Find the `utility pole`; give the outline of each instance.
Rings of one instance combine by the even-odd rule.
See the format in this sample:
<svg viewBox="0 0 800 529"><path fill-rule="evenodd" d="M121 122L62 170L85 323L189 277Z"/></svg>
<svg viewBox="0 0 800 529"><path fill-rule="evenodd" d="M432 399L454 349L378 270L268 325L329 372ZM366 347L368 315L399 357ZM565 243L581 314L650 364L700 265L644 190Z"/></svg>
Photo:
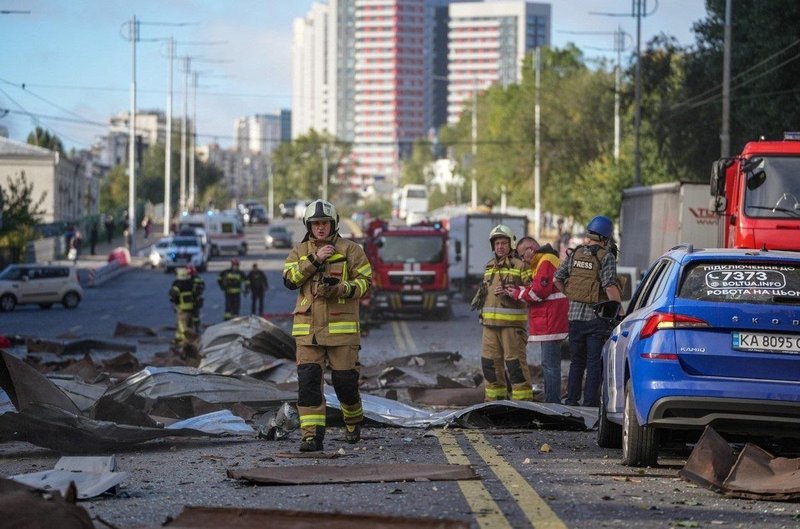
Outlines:
<svg viewBox="0 0 800 529"><path fill-rule="evenodd" d="M138 23L134 14L129 23L129 39L132 45L132 71L131 92L130 101L131 105L129 119L129 189L128 212L128 239L127 243L129 251L132 256L136 254L135 231L137 226L135 206L136 202L136 134L135 130L136 114L136 43L139 37L139 30Z"/></svg>
<svg viewBox="0 0 800 529"><path fill-rule="evenodd" d="M322 183L322 199L326 201L328 200L328 153L327 144L322 145L323 168Z"/></svg>
<svg viewBox="0 0 800 529"><path fill-rule="evenodd" d="M633 0L634 4L634 8L637 24L636 51L635 86L635 121L634 125L635 131L635 157L633 187L637 187L641 185L641 162L640 139L641 117L641 53L640 49L641 43L641 25L643 2L647 0Z"/></svg>
<svg viewBox="0 0 800 529"><path fill-rule="evenodd" d="M621 137L620 109L621 99L621 55L624 43L624 33L619 25L618 29L615 33L615 46L617 54L617 61L615 69L615 87L614 110L614 140L613 155L615 162L619 162Z"/></svg>
<svg viewBox="0 0 800 529"><path fill-rule="evenodd" d="M173 76L174 40L171 36L167 41L168 61L169 65L166 113L165 179L164 198L164 210L163 235L168 236L170 232L171 217L171 153L172 131L172 112Z"/></svg>
<svg viewBox="0 0 800 529"><path fill-rule="evenodd" d="M534 169L534 207L535 211L534 226L534 238L538 241L541 235L540 170L540 87L541 65L541 48L536 46L534 56L535 82L535 94L534 117L535 122Z"/></svg>
<svg viewBox="0 0 800 529"><path fill-rule="evenodd" d="M732 0L726 0L725 7L724 48L723 62L722 113L721 148L721 157L725 158L730 156L730 85L731 51L731 34Z"/></svg>
<svg viewBox="0 0 800 529"><path fill-rule="evenodd" d="M274 203L274 187L273 178L272 163L270 158L267 161L268 187L268 217L271 223L273 219Z"/></svg>
<svg viewBox="0 0 800 529"><path fill-rule="evenodd" d="M189 148L188 152L189 160L189 190L188 195L189 209L193 210L195 206L195 202L196 198L195 193L195 159L196 139L197 117L197 108L196 97L198 81L198 72L193 70L192 75L193 92L192 101L193 115L191 125L191 130L189 136Z"/></svg>
<svg viewBox="0 0 800 529"><path fill-rule="evenodd" d="M477 151L477 109L478 87L477 78L473 78L472 106L471 121L471 155L472 153L471 168L472 175L471 182L471 202L472 208L477 208L478 203L476 173Z"/></svg>
<svg viewBox="0 0 800 529"><path fill-rule="evenodd" d="M181 214L187 210L187 196L186 192L187 164L186 156L187 130L188 96L188 81L191 59L188 55L182 59L184 78L184 87L183 110L181 129L181 152L180 175L180 199L179 201Z"/></svg>

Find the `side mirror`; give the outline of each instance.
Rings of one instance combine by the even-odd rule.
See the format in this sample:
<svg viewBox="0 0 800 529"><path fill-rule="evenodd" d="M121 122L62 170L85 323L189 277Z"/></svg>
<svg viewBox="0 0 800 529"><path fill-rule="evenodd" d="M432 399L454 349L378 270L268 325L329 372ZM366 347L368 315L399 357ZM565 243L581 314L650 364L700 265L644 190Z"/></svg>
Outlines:
<svg viewBox="0 0 800 529"><path fill-rule="evenodd" d="M717 213L721 214L725 212L727 208L727 198L724 196L713 196L709 202L709 209Z"/></svg>
<svg viewBox="0 0 800 529"><path fill-rule="evenodd" d="M721 159L714 162L713 161L710 182L710 194L713 196L719 196L724 195L725 187L725 169L727 168L728 164L727 160Z"/></svg>

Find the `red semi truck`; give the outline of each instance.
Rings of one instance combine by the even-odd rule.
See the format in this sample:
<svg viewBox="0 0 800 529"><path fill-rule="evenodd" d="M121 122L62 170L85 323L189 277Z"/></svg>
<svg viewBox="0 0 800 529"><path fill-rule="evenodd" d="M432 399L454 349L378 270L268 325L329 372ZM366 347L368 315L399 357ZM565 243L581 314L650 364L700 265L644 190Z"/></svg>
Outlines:
<svg viewBox="0 0 800 529"><path fill-rule="evenodd" d="M785 133L783 141L754 141L746 144L741 154L733 157L717 160L712 167L711 183L712 209L720 216L718 244L723 247L800 251L800 133Z"/></svg>
<svg viewBox="0 0 800 529"><path fill-rule="evenodd" d="M374 220L368 227L364 244L365 252L372 266L373 278L369 308L376 314L414 314L437 319L449 319L452 313L449 288L448 273L447 230L437 223L425 223L413 226L392 226L381 220Z"/></svg>

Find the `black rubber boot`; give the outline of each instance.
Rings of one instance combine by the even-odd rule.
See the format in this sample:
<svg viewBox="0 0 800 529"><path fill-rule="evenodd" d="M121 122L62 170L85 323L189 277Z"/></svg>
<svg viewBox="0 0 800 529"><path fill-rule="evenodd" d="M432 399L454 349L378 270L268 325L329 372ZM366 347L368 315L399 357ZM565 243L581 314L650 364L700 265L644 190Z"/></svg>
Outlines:
<svg viewBox="0 0 800 529"><path fill-rule="evenodd" d="M316 437L308 437L301 440L300 448L300 452L314 452L323 450L323 444L322 440Z"/></svg>
<svg viewBox="0 0 800 529"><path fill-rule="evenodd" d="M350 444L354 444L358 442L361 437L359 423L354 425L346 425L345 430L345 438L346 442Z"/></svg>

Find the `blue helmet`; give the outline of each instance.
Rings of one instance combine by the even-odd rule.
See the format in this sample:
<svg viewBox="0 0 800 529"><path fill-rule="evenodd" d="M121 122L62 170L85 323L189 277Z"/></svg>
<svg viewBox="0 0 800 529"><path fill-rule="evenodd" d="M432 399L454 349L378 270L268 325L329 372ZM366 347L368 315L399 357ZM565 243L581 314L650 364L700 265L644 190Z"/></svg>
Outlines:
<svg viewBox="0 0 800 529"><path fill-rule="evenodd" d="M606 239L611 239L613 235L613 223L607 216L598 215L591 219L587 226L587 232L598 235Z"/></svg>

